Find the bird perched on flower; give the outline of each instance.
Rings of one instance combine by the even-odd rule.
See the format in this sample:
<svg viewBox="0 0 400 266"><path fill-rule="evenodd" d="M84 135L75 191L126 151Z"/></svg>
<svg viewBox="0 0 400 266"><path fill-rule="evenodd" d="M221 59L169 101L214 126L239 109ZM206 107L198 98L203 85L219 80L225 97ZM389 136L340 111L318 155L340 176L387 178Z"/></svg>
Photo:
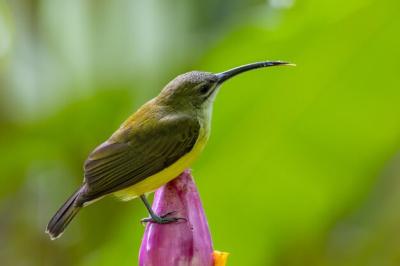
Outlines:
<svg viewBox="0 0 400 266"><path fill-rule="evenodd" d="M89 156L84 165L84 182L69 199L63 204L50 221L46 230L52 239L59 237L81 208L100 199L105 196L112 194L122 199L127 200L140 197L148 210L150 217L142 220L143 222L166 223L176 222L182 218L173 216L169 213L159 215L153 211L145 196L177 176L190 166L202 151L210 135L210 125L213 102L221 84L232 77L244 72L258 68L290 64L279 61L272 62L259 62L242 66L217 74L207 72L193 71L180 75L167 84L158 96L146 103L123 123L117 131L106 141L95 149Z"/></svg>

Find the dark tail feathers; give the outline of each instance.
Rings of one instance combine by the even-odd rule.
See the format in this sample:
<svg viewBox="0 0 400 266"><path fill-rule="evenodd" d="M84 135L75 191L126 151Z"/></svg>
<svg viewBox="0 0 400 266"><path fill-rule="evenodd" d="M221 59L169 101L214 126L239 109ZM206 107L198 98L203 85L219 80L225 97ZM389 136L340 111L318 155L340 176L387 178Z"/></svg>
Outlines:
<svg viewBox="0 0 400 266"><path fill-rule="evenodd" d="M73 194L62 206L51 219L47 226L46 231L50 236L51 239L53 240L61 236L67 226L79 211L82 206L77 201L83 188L82 186L78 191Z"/></svg>

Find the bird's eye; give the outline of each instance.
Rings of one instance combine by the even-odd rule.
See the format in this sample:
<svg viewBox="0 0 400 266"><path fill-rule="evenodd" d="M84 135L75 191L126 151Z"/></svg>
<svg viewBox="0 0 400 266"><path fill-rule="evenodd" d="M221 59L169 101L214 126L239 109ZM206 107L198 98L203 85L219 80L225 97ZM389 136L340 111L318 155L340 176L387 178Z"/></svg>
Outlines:
<svg viewBox="0 0 400 266"><path fill-rule="evenodd" d="M200 94L207 94L211 87L208 85L202 85L199 89Z"/></svg>

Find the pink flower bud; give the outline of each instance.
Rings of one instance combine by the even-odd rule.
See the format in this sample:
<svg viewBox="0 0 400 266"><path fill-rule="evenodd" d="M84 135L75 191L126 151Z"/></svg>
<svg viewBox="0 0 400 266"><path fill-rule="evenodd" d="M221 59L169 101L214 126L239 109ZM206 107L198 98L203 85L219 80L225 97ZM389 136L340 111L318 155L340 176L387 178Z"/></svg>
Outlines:
<svg viewBox="0 0 400 266"><path fill-rule="evenodd" d="M175 223L164 224L148 223L142 240L139 257L139 266L213 266L214 262L213 247L209 228L201 202L200 197L189 170L187 170L178 177L156 191L153 204L153 209L158 215L162 215L172 211L176 211L170 216L186 218Z"/></svg>

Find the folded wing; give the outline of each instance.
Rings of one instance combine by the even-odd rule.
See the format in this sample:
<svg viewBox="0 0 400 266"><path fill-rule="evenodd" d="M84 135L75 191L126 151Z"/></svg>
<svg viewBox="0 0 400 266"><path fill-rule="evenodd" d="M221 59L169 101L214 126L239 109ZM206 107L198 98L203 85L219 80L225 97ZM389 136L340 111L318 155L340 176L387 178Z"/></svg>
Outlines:
<svg viewBox="0 0 400 266"><path fill-rule="evenodd" d="M86 192L82 199L84 201L90 201L105 195L131 186L161 171L165 168L171 165L187 153L191 151L195 144L199 135L200 125L198 121L189 116L183 115L176 115L174 116L165 118L155 123L144 123L140 126L133 129L128 127L120 130L119 135L124 136L122 141L118 141L118 135L105 142L93 151L89 156L84 166L85 174Z"/></svg>

